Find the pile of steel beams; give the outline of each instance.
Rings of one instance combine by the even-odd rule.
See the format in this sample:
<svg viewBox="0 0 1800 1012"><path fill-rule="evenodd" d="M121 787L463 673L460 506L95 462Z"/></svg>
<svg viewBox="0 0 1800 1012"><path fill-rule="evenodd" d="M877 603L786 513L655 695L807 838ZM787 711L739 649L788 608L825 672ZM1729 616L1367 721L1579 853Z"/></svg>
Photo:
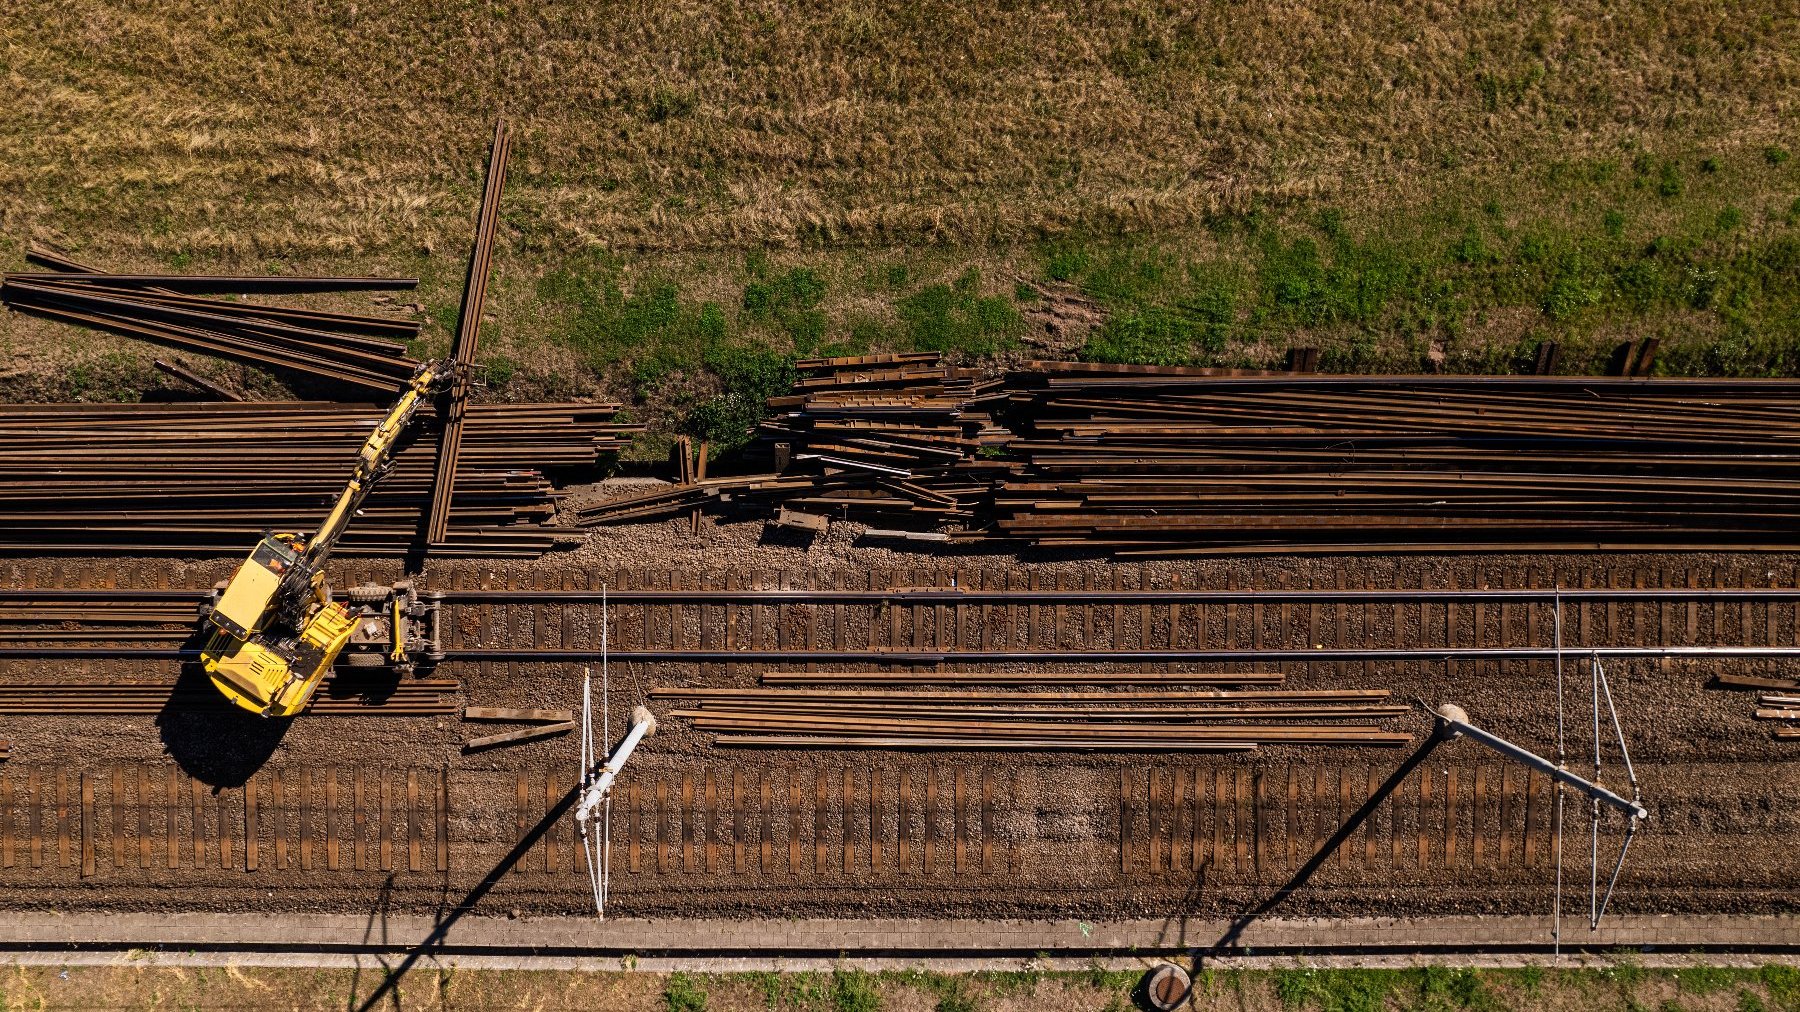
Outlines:
<svg viewBox="0 0 1800 1012"><path fill-rule="evenodd" d="M1010 378L1019 434L1007 449L1019 467L998 485L992 507L992 533L1045 545L1083 545L1141 554L1310 549L1391 551L1423 546L1470 548L1743 548L1800 546L1800 436L1790 423L1800 405L1800 384L1784 381L1521 377L1345 376L1238 377L1161 375L1072 376L1044 370Z"/></svg>
<svg viewBox="0 0 1800 1012"><path fill-rule="evenodd" d="M1015 691L990 688L926 691L755 688L751 689L657 688L650 695L678 700L688 707L670 714L714 735L716 745L764 747L1156 751L1249 751L1261 745L1288 744L1395 746L1408 742L1409 734L1384 731L1372 722L1402 716L1409 708L1388 703L1386 690L1321 691L1269 689L1232 690L1168 688L1189 679L1164 673L1146 679L1098 674L1073 677L1089 685L1146 681L1166 687L1153 691ZM831 675L807 675L807 682L836 686L865 684L852 677L835 681ZM1231 676L1194 675L1197 684L1231 682Z"/></svg>
<svg viewBox="0 0 1800 1012"><path fill-rule="evenodd" d="M785 508L902 529L945 541L1004 540L1142 556L1215 552L1800 548L1800 437L1789 423L1800 406L1800 383L1781 380L1666 380L1520 376L1332 376L1032 362L1000 382L979 383L936 359L815 362L792 394L770 403L777 416L762 428L775 471L648 493L584 510L586 522L632 520L696 506L763 516Z"/></svg>
<svg viewBox="0 0 1800 1012"><path fill-rule="evenodd" d="M365 397L371 392L391 394L412 375L420 363L408 356L404 342L418 336L419 324L414 321L200 297L207 294L292 294L313 292L411 289L418 279L129 275L103 273L44 246L30 246L27 258L53 270L41 273L16 273L0 276L0 300L15 310L266 367L282 372L348 385Z"/></svg>
<svg viewBox="0 0 1800 1012"><path fill-rule="evenodd" d="M311 531L326 512L352 472L361 444L384 413L383 407L317 402L13 405L0 407L0 554L95 550L136 553L235 552L252 543L263 529ZM612 423L615 404L471 405L451 502L443 554L534 556L567 540L567 530L548 527L558 495L544 469L588 467L622 447L640 427ZM417 543L436 471L437 424L434 418L397 455L392 470L372 493L341 543L340 554L398 556Z"/></svg>
<svg viewBox="0 0 1800 1012"><path fill-rule="evenodd" d="M972 521L1005 466L979 456L980 449L1009 438L980 407L1005 398L999 380L977 381L976 371L948 366L932 352L806 360L796 363L800 375L791 394L768 402L775 416L759 426L752 456L768 460L778 473L705 479L610 500L580 512L580 522L591 525L654 518L705 506L766 511L776 506L803 513L922 524Z"/></svg>

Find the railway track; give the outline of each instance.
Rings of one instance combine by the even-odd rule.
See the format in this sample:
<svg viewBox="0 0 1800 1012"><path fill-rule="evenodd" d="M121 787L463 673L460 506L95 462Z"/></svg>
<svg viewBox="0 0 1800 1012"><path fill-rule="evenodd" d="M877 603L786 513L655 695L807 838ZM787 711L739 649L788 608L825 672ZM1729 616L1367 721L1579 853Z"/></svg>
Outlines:
<svg viewBox="0 0 1800 1012"><path fill-rule="evenodd" d="M957 662L1224 662L1236 659L1293 662L1448 659L1469 661L1542 660L1553 647L1559 614L1565 650L1629 656L1785 656L1800 646L1800 573L1771 574L1765 567L1613 567L1578 570L1465 567L1439 585L1377 588L1301 586L1201 587L1175 567L1115 565L1108 580L1010 569L937 570L839 575L761 572L705 580L674 572L625 571L599 575L571 568L505 576L456 568L436 588L446 608L447 651L465 661L584 660L597 642L602 585L611 610L610 642L619 660L765 664L793 660L817 663ZM121 657L175 657L203 593L164 586L34 587L22 579L0 594L0 656L105 656L105 644L118 644ZM378 571L360 567L338 583L373 582Z"/></svg>

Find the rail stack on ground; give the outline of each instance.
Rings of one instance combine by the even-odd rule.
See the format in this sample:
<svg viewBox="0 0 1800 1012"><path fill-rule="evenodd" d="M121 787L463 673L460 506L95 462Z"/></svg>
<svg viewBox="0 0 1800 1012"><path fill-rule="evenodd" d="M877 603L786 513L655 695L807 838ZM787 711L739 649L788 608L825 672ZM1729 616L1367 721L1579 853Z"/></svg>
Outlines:
<svg viewBox="0 0 1800 1012"><path fill-rule="evenodd" d="M50 404L0 406L0 554L115 550L129 554L238 552L264 529L310 531L340 493L367 435L385 412L385 407L317 402ZM535 556L569 539L568 530L548 526L559 493L544 472L551 468L585 469L622 448L639 427L611 422L618 405L596 404L496 404L470 406L456 478L444 555ZM438 442L433 419L397 456L392 470L371 494L341 543L340 555L401 555L416 541L433 480Z"/></svg>
<svg viewBox="0 0 1800 1012"><path fill-rule="evenodd" d="M611 500L579 512L579 523L593 525L662 517L704 506L734 512L768 512L778 507L816 515L920 526L972 521L991 494L995 474L1006 467L980 456L979 451L1009 438L982 407L1005 397L998 380L978 381L975 370L948 367L936 352L805 360L796 364L801 375L790 395L769 400L774 417L759 426L751 457L771 461L777 473L706 479Z"/></svg>
<svg viewBox="0 0 1800 1012"><path fill-rule="evenodd" d="M992 534L1053 546L1104 547L1127 555L1314 548L1386 552L1429 546L1475 549L1793 548L1800 540L1800 434L1789 422L1800 405L1800 384L1788 381L1543 377L1066 375L1051 370L1013 375L1009 384L1022 431L1008 450L1024 466L995 489Z"/></svg>
<svg viewBox="0 0 1800 1012"><path fill-rule="evenodd" d="M416 321L202 297L206 295L282 295L338 291L406 290L417 286L417 278L209 277L170 275L127 275L102 272L43 246L31 245L26 258L52 271L0 276L0 301L10 308L40 316L350 386L361 396L390 396L421 364L407 354L404 342L417 337L420 327Z"/></svg>
<svg viewBox="0 0 1800 1012"><path fill-rule="evenodd" d="M1395 746L1412 740L1408 734L1384 731L1373 722L1403 716L1409 708L1388 703L1386 690L1199 689L1192 685L1278 684L1279 675L1245 674L1102 673L1018 676L1007 684L1115 686L1156 685L1155 690L1020 691L996 688L992 674L923 673L910 676L876 673L771 672L764 685L806 685L810 688L655 688L650 696L676 700L688 707L670 714L714 735L715 745L757 747L1239 752L1276 744ZM982 687L932 690L911 687L936 682ZM867 689L870 684L900 684L906 689Z"/></svg>
<svg viewBox="0 0 1800 1012"><path fill-rule="evenodd" d="M792 395L770 402L777 415L760 433L776 470L659 490L583 510L587 524L642 519L696 506L756 516L787 507L955 541L997 540L1152 557L1223 552L1471 550L1800 549L1800 434L1790 424L1800 406L1800 383L1784 380L1702 380L1526 376L1332 376L1068 363L1029 363L1000 382L980 383L932 357L812 361Z"/></svg>

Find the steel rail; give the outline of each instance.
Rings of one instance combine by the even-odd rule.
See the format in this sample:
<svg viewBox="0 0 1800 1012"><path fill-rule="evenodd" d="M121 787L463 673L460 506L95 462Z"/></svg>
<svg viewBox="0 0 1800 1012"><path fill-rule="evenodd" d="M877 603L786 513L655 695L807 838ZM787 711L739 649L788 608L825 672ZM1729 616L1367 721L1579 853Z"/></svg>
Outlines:
<svg viewBox="0 0 1800 1012"><path fill-rule="evenodd" d="M900 588L879 590L709 589L610 589L604 592L610 604L773 605L902 603L911 605L1192 604L1233 603L1346 604L1500 602L1552 603L1558 595L1567 602L1594 601L1800 601L1800 587L1660 588L1571 587L1567 588L1350 589L970 590L951 588ZM112 598L122 602L197 601L205 590L90 590L70 588L0 589L0 602L77 600L107 606ZM601 591L506 589L451 589L431 592L446 604L600 604ZM562 533L562 527L543 527L539 532Z"/></svg>
<svg viewBox="0 0 1800 1012"><path fill-rule="evenodd" d="M915 651L778 649L774 650L703 650L663 649L610 651L611 660L626 663L709 663L732 664L835 663L931 665L950 663L1237 663L1260 662L1280 664L1345 661L1386 661L1409 662L1545 660L1555 656L1553 647L1445 648L1381 649L1103 650L1007 651ZM1800 647L1741 646L1583 647L1583 653L1622 658L1800 658ZM102 645L40 648L0 647L0 658L67 658L161 660L196 659L198 649L110 648ZM446 660L468 662L582 662L594 659L592 650L536 649L450 649L445 651ZM1057 673L1058 679L1079 673Z"/></svg>

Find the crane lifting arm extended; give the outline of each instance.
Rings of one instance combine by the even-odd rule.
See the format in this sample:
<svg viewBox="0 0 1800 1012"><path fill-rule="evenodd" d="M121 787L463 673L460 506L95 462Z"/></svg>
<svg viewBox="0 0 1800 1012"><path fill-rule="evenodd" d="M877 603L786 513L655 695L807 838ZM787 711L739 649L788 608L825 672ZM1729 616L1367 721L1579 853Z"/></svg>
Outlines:
<svg viewBox="0 0 1800 1012"><path fill-rule="evenodd" d="M310 542L298 533L267 533L205 611L205 624L211 633L201 652L202 665L220 691L239 706L266 716L290 716L300 711L357 629L357 620L342 603L332 601L325 583L325 564L363 501L389 468L400 441L413 422L423 401L451 381L458 366L448 359L422 364L362 446L353 474ZM399 623L401 596L395 594L396 656L402 653Z"/></svg>

